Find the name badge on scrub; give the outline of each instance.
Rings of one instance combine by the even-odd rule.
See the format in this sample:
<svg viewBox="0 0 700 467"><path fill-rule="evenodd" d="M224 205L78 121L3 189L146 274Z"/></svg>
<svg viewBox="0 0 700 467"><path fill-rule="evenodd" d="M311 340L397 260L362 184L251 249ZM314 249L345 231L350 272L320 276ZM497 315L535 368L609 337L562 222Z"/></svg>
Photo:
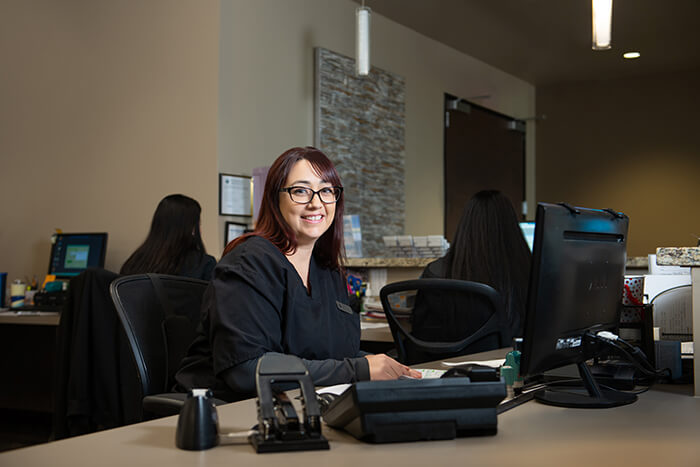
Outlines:
<svg viewBox="0 0 700 467"><path fill-rule="evenodd" d="M336 303L337 307L339 310L349 314L353 314L353 312L352 308L348 305L336 300Z"/></svg>

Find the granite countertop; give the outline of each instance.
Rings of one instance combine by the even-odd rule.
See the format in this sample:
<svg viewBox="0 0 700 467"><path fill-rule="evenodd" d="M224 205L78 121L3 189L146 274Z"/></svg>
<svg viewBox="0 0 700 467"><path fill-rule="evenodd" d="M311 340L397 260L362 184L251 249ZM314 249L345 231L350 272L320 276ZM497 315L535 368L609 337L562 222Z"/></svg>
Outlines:
<svg viewBox="0 0 700 467"><path fill-rule="evenodd" d="M648 256L643 256L639 257L628 257L626 263L626 268L648 268L649 264L648 263Z"/></svg>
<svg viewBox="0 0 700 467"><path fill-rule="evenodd" d="M346 262L345 266L349 268L424 268L431 262L438 258L433 258L415 257L411 258L405 257L389 257L385 258L348 258ZM648 268L648 257L644 256L642 257L627 257L627 268ZM697 257L700 258L700 253Z"/></svg>
<svg viewBox="0 0 700 467"><path fill-rule="evenodd" d="M697 267L700 266L700 247L661 247L657 249L656 256L658 265L691 266Z"/></svg>
<svg viewBox="0 0 700 467"><path fill-rule="evenodd" d="M347 258L345 266L351 268L423 268L438 258L412 257L392 257L388 258Z"/></svg>

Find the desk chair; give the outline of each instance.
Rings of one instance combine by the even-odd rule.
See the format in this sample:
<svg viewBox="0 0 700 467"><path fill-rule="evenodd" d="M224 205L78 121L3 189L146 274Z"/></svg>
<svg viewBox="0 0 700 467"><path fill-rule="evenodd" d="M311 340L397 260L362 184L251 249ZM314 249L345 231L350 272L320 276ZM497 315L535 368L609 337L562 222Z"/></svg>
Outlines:
<svg viewBox="0 0 700 467"><path fill-rule="evenodd" d="M392 333L396 347L398 360L408 365L501 348L509 344L506 340L506 326L504 316L504 306L499 293L488 285L469 281L446 279L418 279L392 283L383 287L380 292L381 303ZM405 313L407 304L411 311L411 331L397 319L396 308L402 308ZM411 308L411 297L414 297L415 303Z"/></svg>
<svg viewBox="0 0 700 467"><path fill-rule="evenodd" d="M175 381L174 376L189 346L196 336L196 332L200 319L200 309L202 298L208 282L191 278L158 274L140 274L119 278L111 283L110 292L120 320L126 334L140 384L138 397L142 402L142 418L146 419L178 414L187 394L170 393Z"/></svg>

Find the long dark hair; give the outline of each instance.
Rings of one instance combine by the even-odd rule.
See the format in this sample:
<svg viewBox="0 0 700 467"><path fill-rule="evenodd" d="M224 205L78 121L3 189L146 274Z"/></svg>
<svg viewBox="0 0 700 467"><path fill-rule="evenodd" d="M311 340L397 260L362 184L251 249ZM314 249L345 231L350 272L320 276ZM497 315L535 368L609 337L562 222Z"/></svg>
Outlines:
<svg viewBox="0 0 700 467"><path fill-rule="evenodd" d="M521 323L524 313L530 269L531 253L518 223L518 219L510 200L498 190L487 190L476 193L465 206L452 244L445 258L445 274L447 278L475 281L487 284L499 291L504 299L508 318L512 321L516 312Z"/></svg>
<svg viewBox="0 0 700 467"><path fill-rule="evenodd" d="M284 219L279 206L280 189L283 187L294 164L302 160L307 160L321 179L335 186L341 186L341 180L333 164L325 154L316 148L308 146L304 148L298 147L287 150L277 158L268 171L262 200L255 229L252 233L246 234L235 239L228 244L223 252L224 256L249 237L254 235L265 238L274 244L283 254L291 254L295 252L297 247L297 240L293 231ZM318 239L314 247L314 255L321 266L332 269L340 269L342 265L344 249L343 236L343 224L344 198L342 194L336 203L334 219L327 231Z"/></svg>
<svg viewBox="0 0 700 467"><path fill-rule="evenodd" d="M200 221L201 207L196 200L180 194L173 194L162 199L156 208L148 235L143 244L136 249L123 265L120 274L137 274L144 273L179 274L188 259L192 257L192 251L202 256L206 253L201 237L200 228Z"/></svg>

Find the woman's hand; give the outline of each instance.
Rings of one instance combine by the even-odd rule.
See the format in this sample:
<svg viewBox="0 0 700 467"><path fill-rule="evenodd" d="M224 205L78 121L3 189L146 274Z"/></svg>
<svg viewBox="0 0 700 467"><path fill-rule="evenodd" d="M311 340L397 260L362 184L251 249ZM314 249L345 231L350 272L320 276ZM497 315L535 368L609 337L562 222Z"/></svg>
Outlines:
<svg viewBox="0 0 700 467"><path fill-rule="evenodd" d="M392 380L404 375L415 378L420 378L422 377L421 373L406 366L389 357L385 354L380 354L376 355L366 355L365 358L369 361L370 380Z"/></svg>

